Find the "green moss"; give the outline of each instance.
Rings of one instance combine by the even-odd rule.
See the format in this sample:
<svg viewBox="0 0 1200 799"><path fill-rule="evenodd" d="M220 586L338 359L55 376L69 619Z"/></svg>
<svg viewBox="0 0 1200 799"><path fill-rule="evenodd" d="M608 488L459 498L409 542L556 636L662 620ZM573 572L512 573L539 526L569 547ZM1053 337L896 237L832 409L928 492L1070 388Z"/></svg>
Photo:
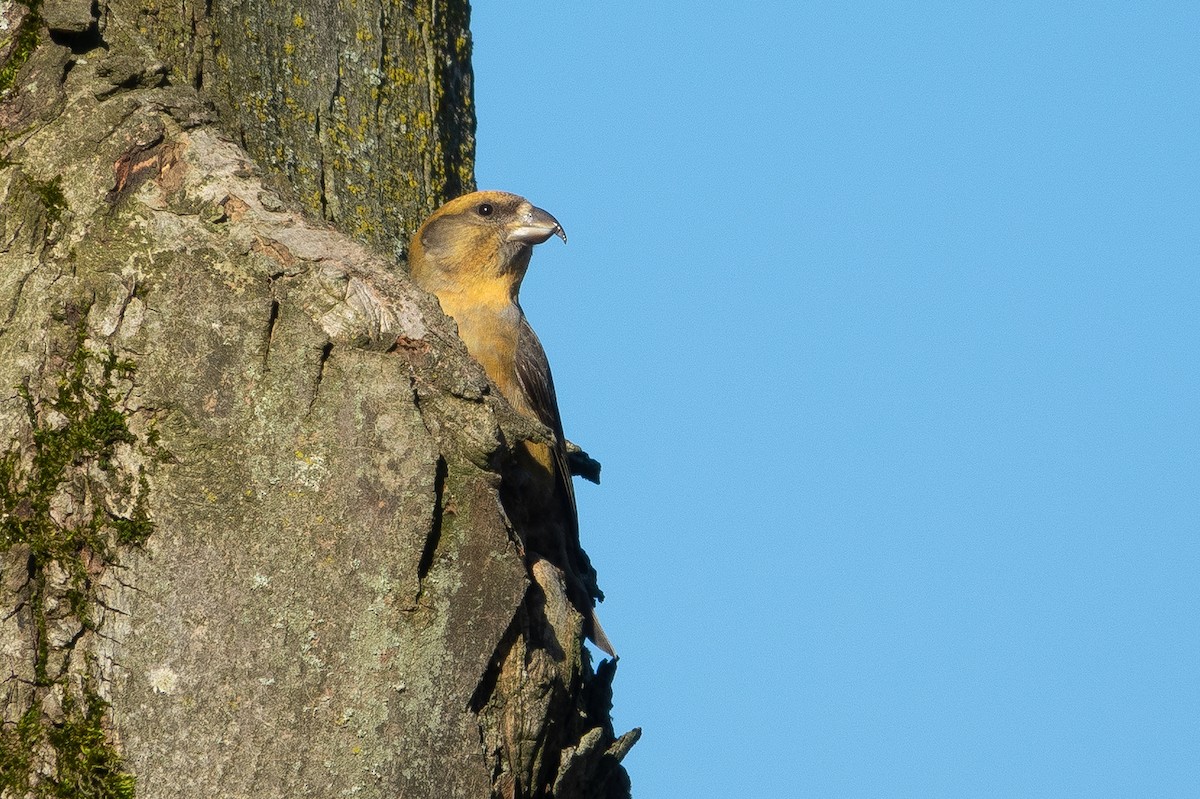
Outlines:
<svg viewBox="0 0 1200 799"><path fill-rule="evenodd" d="M81 701L68 691L65 695L63 704L66 720L60 725L54 725L47 732L47 736L57 755L57 778L48 786L45 795L57 799L134 799L134 777L123 770L122 763L108 740L103 727L103 717L108 707L92 686L87 685Z"/></svg>
<svg viewBox="0 0 1200 799"><path fill-rule="evenodd" d="M42 22L39 12L42 0L29 0L23 3L30 10L14 35L15 45L6 61L0 67L0 95L8 91L15 83L16 77L38 44L38 33Z"/></svg>
<svg viewBox="0 0 1200 799"><path fill-rule="evenodd" d="M58 221L61 217L62 213L67 207L66 199L61 188L61 176L57 176L49 181L36 181L31 178L30 182L35 192L42 199L48 218L51 223Z"/></svg>
<svg viewBox="0 0 1200 799"><path fill-rule="evenodd" d="M40 705L35 703L18 721L15 725L0 728L0 792L4 795L19 795L19 790L24 787L25 777L30 771L32 763L32 751L42 736L41 713Z"/></svg>
<svg viewBox="0 0 1200 799"><path fill-rule="evenodd" d="M60 723L47 724L43 721L41 703L36 701L15 725L0 731L0 793L6 796L28 795L40 799L134 799L135 785L133 776L124 771L120 759L108 740L103 727L103 718L108 706L91 684L86 684L81 697L65 688L62 703L64 718ZM55 769L52 775L43 775L36 784L30 786L29 777L33 767L32 752L48 745L55 752Z"/></svg>
<svg viewBox="0 0 1200 799"><path fill-rule="evenodd" d="M101 721L108 707L89 684L78 695L65 674L52 675L46 610L51 567L66 575L65 586L57 587L86 631L96 629L92 611L98 599L92 574L117 562L120 548L144 544L153 530L146 504L148 485L144 473L122 484L112 465L119 444L139 444L118 404L116 380L133 377L134 365L110 353L93 353L84 346L85 328L80 324L56 385L55 396L41 401L41 413L28 384L18 387L32 431L32 448L27 454L14 446L0 458L0 553L19 545L27 549L29 562L29 606L36 633L34 702L18 723L0 729L0 793L59 799L115 799L133 796L133 777L123 771L118 754L106 738ZM65 487L89 482L92 468L110 473L107 490L122 492L133 508L125 519L104 511L100 502L88 519L84 513L70 514L68 521L57 521L50 506ZM61 693L61 717L44 716L42 700L52 690ZM47 746L53 749L52 767L36 761ZM98 488L87 484L86 493L95 496Z"/></svg>

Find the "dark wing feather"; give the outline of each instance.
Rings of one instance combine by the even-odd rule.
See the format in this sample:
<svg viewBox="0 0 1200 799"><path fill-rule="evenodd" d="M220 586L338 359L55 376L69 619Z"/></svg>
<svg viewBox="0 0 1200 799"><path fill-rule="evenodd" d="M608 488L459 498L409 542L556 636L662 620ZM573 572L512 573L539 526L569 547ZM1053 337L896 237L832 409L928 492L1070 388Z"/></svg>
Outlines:
<svg viewBox="0 0 1200 799"><path fill-rule="evenodd" d="M568 536L567 545L569 556L573 562L569 566L584 583L587 593L596 598L603 597L596 584L596 574L580 543L576 504L564 434L550 367L542 345L522 314L521 324L516 350L515 363L518 380L524 395L539 420L552 430L557 440L552 450L557 492L561 498Z"/></svg>
<svg viewBox="0 0 1200 799"><path fill-rule="evenodd" d="M538 338L522 313L515 355L515 364L518 379L525 397L539 420L553 431L561 445L564 441L561 419L548 360Z"/></svg>

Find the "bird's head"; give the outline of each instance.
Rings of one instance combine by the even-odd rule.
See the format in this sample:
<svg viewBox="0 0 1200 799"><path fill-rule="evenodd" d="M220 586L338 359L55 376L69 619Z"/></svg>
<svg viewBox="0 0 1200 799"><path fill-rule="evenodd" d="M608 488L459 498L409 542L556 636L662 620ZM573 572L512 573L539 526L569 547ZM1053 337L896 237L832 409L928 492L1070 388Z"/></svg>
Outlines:
<svg viewBox="0 0 1200 799"><path fill-rule="evenodd" d="M465 195L448 202L432 214L415 234L409 250L409 264L414 280L427 290L439 295L445 290L465 290L474 285L497 283L509 287L514 296L526 271L533 246L556 235L567 241L561 226L553 216L518 195L493 191L481 191Z"/></svg>

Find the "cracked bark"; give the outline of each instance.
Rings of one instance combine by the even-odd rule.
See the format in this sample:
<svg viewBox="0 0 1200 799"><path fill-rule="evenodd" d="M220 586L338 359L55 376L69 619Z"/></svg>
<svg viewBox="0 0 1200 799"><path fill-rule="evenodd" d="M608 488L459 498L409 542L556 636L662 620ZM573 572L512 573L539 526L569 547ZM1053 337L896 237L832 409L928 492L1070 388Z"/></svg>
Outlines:
<svg viewBox="0 0 1200 799"><path fill-rule="evenodd" d="M112 389L136 444L118 444L109 470L76 462L50 510L65 520L133 517L142 474L154 530L145 547L87 561L92 619L72 610L70 580L51 569L34 582L29 547L8 545L0 556L0 698L7 731L38 701L45 724L62 723L65 686L97 685L109 739L146 797L270 796L627 797L629 781L618 763L638 733L616 737L609 721L613 664L591 668L574 609L544 597L522 562L496 493L509 442L544 435L495 397L434 302L377 250L398 251L422 217L445 197L470 188L473 129L466 4L439 0L392 6L301 3L282 16L266 0L165 6L133 1L60 4L0 105L0 377L0 428L23 454L33 443L19 384L42 404L55 395L62 340L82 325L88 349L134 358L137 371ZM304 210L375 247L375 251L303 215ZM45 644L45 674L35 673L36 649Z"/></svg>

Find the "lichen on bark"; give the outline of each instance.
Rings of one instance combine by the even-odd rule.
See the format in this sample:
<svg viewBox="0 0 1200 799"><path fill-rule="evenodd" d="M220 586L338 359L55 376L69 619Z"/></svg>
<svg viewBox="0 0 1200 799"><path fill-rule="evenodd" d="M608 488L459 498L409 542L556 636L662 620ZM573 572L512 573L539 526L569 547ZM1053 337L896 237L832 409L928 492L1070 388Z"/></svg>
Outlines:
<svg viewBox="0 0 1200 799"><path fill-rule="evenodd" d="M307 209L378 249L401 255L420 221L444 200L473 189L474 127L469 10L467 0L423 0L411 4L388 0L362 3L332 3L325 0L297 0L282 7L270 0L215 3L190 0L166 5L158 0L113 0L111 8L127 13L168 64L176 82L198 87L213 101L228 131L263 167L284 177L282 186Z"/></svg>

